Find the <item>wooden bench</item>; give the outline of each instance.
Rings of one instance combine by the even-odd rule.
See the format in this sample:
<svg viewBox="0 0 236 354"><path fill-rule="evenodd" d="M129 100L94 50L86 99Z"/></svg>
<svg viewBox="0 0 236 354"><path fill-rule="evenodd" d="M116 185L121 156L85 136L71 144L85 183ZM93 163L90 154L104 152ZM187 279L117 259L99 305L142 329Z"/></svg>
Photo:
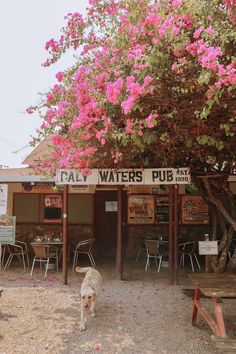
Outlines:
<svg viewBox="0 0 236 354"><path fill-rule="evenodd" d="M195 286L192 315L191 324L196 326L196 322L198 311L204 319L212 330L216 337L227 337L224 321L223 315L222 302L221 298L236 298L236 275L232 274L199 273L194 274L188 275ZM205 306L201 303L200 299L202 294L212 299L211 300L215 316L213 318Z"/></svg>
<svg viewBox="0 0 236 354"><path fill-rule="evenodd" d="M235 354L236 352L236 340L234 339L224 338L220 337L216 337L212 336L212 340L214 343L217 349L219 349L219 353L230 354Z"/></svg>

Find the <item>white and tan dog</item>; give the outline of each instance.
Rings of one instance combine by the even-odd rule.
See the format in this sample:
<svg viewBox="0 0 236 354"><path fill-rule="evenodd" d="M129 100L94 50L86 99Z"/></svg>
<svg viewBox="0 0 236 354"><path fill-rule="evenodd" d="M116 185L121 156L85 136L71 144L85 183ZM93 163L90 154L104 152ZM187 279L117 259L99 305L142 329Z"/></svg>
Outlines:
<svg viewBox="0 0 236 354"><path fill-rule="evenodd" d="M81 285L80 296L81 294L81 321L79 329L81 331L85 330L86 318L86 312L90 311L92 317L96 317L96 302L98 293L101 287L102 282L102 278L99 272L93 268L91 267L79 268L81 267L76 267L76 271L79 273L85 273L85 277Z"/></svg>

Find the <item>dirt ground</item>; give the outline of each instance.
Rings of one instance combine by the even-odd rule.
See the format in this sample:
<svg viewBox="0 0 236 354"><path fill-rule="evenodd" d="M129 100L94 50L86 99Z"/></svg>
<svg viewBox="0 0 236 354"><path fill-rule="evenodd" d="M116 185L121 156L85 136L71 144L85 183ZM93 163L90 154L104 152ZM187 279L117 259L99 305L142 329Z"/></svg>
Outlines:
<svg viewBox="0 0 236 354"><path fill-rule="evenodd" d="M101 272L103 279L103 286L98 299L97 318L88 318L86 332L79 332L80 315L79 296L80 285L84 275L70 272L68 279L68 285L63 285L61 272L57 273L50 272L45 281L39 269L32 278L18 267L11 266L10 270L0 274L0 286L4 289L0 302L0 354L36 353L65 354L88 353L114 354L118 353L127 354L212 354L218 353L211 339L211 331L201 318L198 318L197 327L191 327L190 322L193 299L181 290L192 288L184 272L181 276L180 285L176 286L169 285L167 269L161 269L159 275L154 268L145 272L142 265L127 265L124 275L126 280L118 281L114 279L114 265L106 263L98 265L97 269ZM236 299L224 300L224 311L227 331L231 337L236 336Z"/></svg>

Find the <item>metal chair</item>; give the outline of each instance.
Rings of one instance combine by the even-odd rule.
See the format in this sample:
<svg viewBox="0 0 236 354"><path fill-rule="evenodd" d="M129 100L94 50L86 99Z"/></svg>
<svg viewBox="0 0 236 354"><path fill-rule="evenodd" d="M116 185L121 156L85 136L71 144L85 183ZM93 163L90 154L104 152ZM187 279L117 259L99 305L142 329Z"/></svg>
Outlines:
<svg viewBox="0 0 236 354"><path fill-rule="evenodd" d="M39 262L41 266L41 264L46 264L44 277L46 278L49 264L50 260L53 259L56 261L57 273L58 271L58 253L57 249L52 250L51 246L44 244L31 244L35 254L33 261L30 275L32 276L34 268L35 262Z"/></svg>
<svg viewBox="0 0 236 354"><path fill-rule="evenodd" d="M147 257L145 269L146 272L149 267L150 269L150 259L154 259L157 267L157 259L158 261L158 274L160 271L161 264L163 256L163 255L160 251L160 247L158 241L156 240L146 240L144 241L146 248L146 253Z"/></svg>
<svg viewBox="0 0 236 354"><path fill-rule="evenodd" d="M23 263L24 271L26 270L26 266L25 257L27 261L27 265L29 266L29 258L28 253L29 255L29 250L26 243L21 241L19 241L17 240L15 244L5 244L4 255L5 258L5 251L7 251L8 255L8 257L3 270L5 271L10 265L12 261L13 258L16 257Z"/></svg>
<svg viewBox="0 0 236 354"><path fill-rule="evenodd" d="M185 260L185 256L188 256L190 259L192 271L193 272L195 271L193 263L193 256L198 266L199 270L201 269L197 256L196 252L197 250L197 241L186 241L188 242L180 243L179 246L180 261L179 264L180 266L184 266Z"/></svg>
<svg viewBox="0 0 236 354"><path fill-rule="evenodd" d="M91 252L92 247L93 243L95 240L95 238L91 238L93 239L89 239L81 241L76 245L74 253L73 263L72 270L74 270L78 262L78 258L79 254L86 254L88 257L93 268L97 264L95 263L94 258Z"/></svg>

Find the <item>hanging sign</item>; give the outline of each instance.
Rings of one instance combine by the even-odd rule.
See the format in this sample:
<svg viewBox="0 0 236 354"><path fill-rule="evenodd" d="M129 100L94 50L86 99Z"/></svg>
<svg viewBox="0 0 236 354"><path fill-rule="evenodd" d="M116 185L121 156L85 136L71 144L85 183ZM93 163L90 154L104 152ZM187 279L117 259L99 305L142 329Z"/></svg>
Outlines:
<svg viewBox="0 0 236 354"><path fill-rule="evenodd" d="M57 170L56 177L56 183L60 185L60 184L79 185L148 185L181 184L189 184L191 181L189 172L189 168L161 168L159 169L91 169L87 175L83 175L80 170L73 169L71 170L67 169L63 169Z"/></svg>
<svg viewBox="0 0 236 354"><path fill-rule="evenodd" d="M8 185L6 184L0 184L0 215L4 215L7 214L7 206L8 190Z"/></svg>

